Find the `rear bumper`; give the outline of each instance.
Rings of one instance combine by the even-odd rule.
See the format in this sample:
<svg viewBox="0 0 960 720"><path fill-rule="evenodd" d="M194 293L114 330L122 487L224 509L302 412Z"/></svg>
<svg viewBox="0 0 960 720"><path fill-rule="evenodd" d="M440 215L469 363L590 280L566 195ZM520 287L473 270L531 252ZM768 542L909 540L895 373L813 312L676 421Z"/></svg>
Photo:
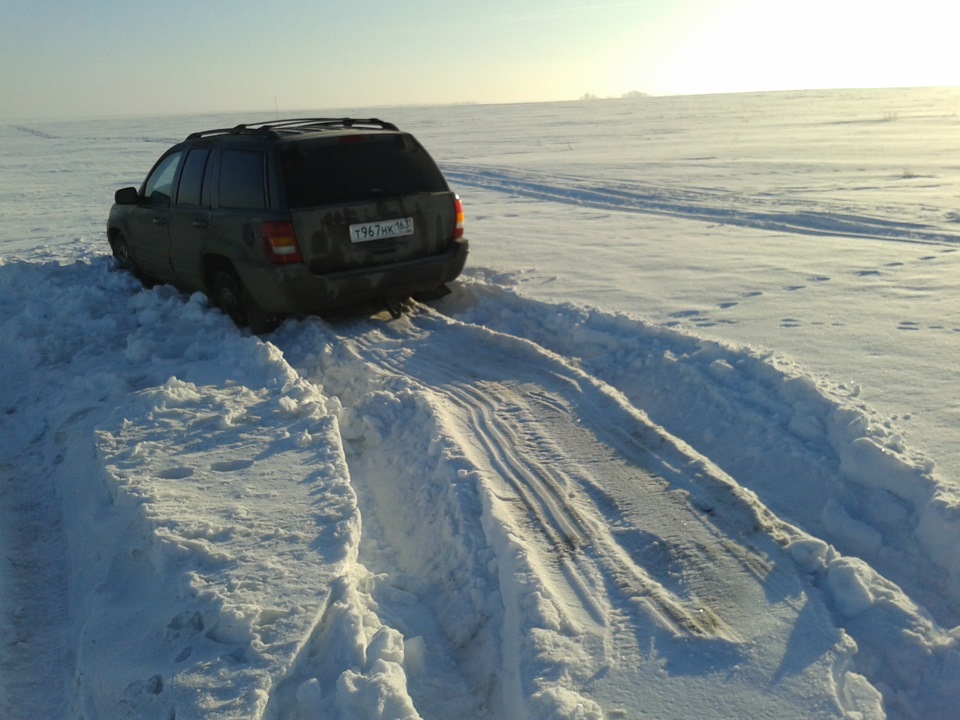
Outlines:
<svg viewBox="0 0 960 720"><path fill-rule="evenodd" d="M272 314L309 314L386 299L400 299L417 293L431 290L458 277L463 269L469 249L468 241L460 238L451 250L440 255L359 270L327 274L314 274L304 264L272 267L252 266L238 268L243 283L252 297L263 310Z"/></svg>

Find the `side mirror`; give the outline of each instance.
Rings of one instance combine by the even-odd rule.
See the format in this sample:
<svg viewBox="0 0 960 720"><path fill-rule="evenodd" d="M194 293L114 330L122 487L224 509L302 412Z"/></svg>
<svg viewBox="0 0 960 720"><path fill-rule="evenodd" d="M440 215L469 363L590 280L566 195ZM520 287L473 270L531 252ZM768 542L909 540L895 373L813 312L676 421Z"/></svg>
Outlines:
<svg viewBox="0 0 960 720"><path fill-rule="evenodd" d="M121 205L136 205L139 201L139 194L137 189L133 187L126 187L116 191L115 196L115 203Z"/></svg>

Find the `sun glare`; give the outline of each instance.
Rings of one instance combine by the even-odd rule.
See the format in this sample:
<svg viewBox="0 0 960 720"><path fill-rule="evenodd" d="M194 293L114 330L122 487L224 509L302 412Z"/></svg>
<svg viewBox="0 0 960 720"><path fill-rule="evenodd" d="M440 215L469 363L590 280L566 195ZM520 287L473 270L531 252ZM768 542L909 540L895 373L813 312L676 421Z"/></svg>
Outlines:
<svg viewBox="0 0 960 720"><path fill-rule="evenodd" d="M659 29L658 40L633 47L621 68L624 88L645 90L657 94L730 92L849 87L886 87L960 84L960 67L953 56L953 44L943 4L922 0L911 5L908 13L858 1L840 3L814 0L802 5L787 5L759 0L747 0L719 8L713 2L683 5Z"/></svg>

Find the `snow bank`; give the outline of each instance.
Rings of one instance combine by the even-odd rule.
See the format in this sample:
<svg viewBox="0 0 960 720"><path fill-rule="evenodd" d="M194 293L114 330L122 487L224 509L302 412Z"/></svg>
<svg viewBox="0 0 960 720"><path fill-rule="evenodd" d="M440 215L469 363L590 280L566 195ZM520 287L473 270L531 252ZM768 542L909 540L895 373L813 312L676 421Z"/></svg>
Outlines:
<svg viewBox="0 0 960 720"><path fill-rule="evenodd" d="M356 708L368 707L370 717L415 717L403 680L401 639L379 623L362 588L367 572L356 563L361 521L343 456L337 420L328 410L322 388L300 379L273 346L242 336L199 295L186 300L167 287L145 292L105 259L68 265L7 262L2 266L6 379L4 397L8 456L31 457L39 472L52 472L52 488L62 500L69 609L64 639L76 654L56 664L75 694L75 712L85 717L231 717L291 716L307 696L311 713L322 707L340 709L345 717L361 717ZM315 659L316 643L326 644L334 634L337 657ZM169 333L178 322L193 328L189 333Z"/></svg>

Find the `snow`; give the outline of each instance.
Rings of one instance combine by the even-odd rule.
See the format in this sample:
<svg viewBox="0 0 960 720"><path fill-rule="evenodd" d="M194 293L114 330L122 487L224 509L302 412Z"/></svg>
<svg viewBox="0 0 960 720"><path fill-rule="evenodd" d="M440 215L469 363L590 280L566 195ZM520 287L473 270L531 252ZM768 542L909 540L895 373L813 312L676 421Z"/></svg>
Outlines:
<svg viewBox="0 0 960 720"><path fill-rule="evenodd" d="M960 402L957 398L960 286L958 90L926 89L657 98L505 106L363 109L411 129L430 149L465 202L472 256L450 296L392 320L387 312L290 320L262 339L237 330L201 296L141 286L108 259L103 222L115 188L136 183L162 150L191 131L259 118L175 117L31 123L0 128L0 569L0 718L261 718L268 720L331 718L953 718L960 706Z"/></svg>

